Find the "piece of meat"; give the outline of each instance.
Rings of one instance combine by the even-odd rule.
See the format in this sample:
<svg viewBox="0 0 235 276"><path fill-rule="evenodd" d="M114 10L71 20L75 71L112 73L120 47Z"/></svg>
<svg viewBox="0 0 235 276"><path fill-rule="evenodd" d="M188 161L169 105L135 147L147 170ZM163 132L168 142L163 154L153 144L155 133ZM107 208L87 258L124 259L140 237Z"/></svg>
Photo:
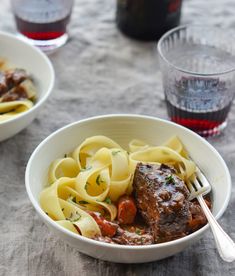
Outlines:
<svg viewBox="0 0 235 276"><path fill-rule="evenodd" d="M3 94L2 98L2 102L16 101L26 99L28 98L27 95L26 91L21 87L19 86L17 86L13 88L4 94Z"/></svg>
<svg viewBox="0 0 235 276"><path fill-rule="evenodd" d="M11 70L5 72L5 77L8 90L9 90L15 86L16 86L28 78L26 71L23 69L17 69L19 68Z"/></svg>
<svg viewBox="0 0 235 276"><path fill-rule="evenodd" d="M137 234L136 232L132 232L125 230L120 227L119 227L116 234L112 239L113 242L124 245L147 245L152 244L154 243L154 239L153 236L149 233L145 233Z"/></svg>
<svg viewBox="0 0 235 276"><path fill-rule="evenodd" d="M24 98L27 98L27 94L23 87L18 86L29 77L24 69L12 69L0 74L0 97L3 97L2 102L12 101L17 100Z"/></svg>
<svg viewBox="0 0 235 276"><path fill-rule="evenodd" d="M197 199L194 199L194 200L190 202L190 211L192 215L192 218L190 222L189 223L189 232L193 232L199 229L207 223L207 220L205 215ZM210 197L207 195L204 199L209 209L211 209L211 204Z"/></svg>
<svg viewBox="0 0 235 276"><path fill-rule="evenodd" d="M93 237L93 239L107 243L117 244L126 245L147 245L155 243L153 237L146 227L142 226L140 227L130 226L130 228L123 228L119 225L114 236L113 237L105 236L97 236Z"/></svg>
<svg viewBox="0 0 235 276"><path fill-rule="evenodd" d="M118 225L114 223L107 220L97 213L89 211L89 214L94 218L100 229L102 234L102 236L112 237L116 234L118 226Z"/></svg>
<svg viewBox="0 0 235 276"><path fill-rule="evenodd" d="M118 204L118 220L120 224L131 224L134 222L137 211L137 209L133 198L129 196L123 196L119 199Z"/></svg>
<svg viewBox="0 0 235 276"><path fill-rule="evenodd" d="M189 193L185 183L180 178L176 176L174 168L164 165L159 166L157 165L138 163L135 171L133 183L134 192L138 210L150 228L154 237L155 243L170 241L187 235L188 225L191 220L191 215L189 207L189 200L188 202Z"/></svg>
<svg viewBox="0 0 235 276"><path fill-rule="evenodd" d="M6 79L4 74L0 72L0 98L7 90L7 88Z"/></svg>

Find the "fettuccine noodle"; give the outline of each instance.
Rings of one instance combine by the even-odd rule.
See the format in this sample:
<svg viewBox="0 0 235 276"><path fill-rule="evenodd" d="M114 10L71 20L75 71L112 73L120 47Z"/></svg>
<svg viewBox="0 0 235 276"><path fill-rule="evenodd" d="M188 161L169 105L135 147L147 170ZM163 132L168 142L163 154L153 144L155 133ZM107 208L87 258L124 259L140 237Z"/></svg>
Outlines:
<svg viewBox="0 0 235 276"><path fill-rule="evenodd" d="M33 107L33 102L29 100L22 100L18 101L4 102L2 104L0 101L0 122L1 122L5 121L22 113L28 110Z"/></svg>
<svg viewBox="0 0 235 276"><path fill-rule="evenodd" d="M195 164L190 160L186 151L180 140L175 136L162 145L158 146L153 146L139 140L132 140L129 144L129 153L118 144L109 138L104 136L94 136L86 139L71 153L52 162L49 169L48 176L48 187L41 192L40 199L41 206L48 215L60 225L73 232L91 238L100 234L100 228L89 212L98 212L105 216L108 216L111 221L115 220L117 213L116 201L123 195L132 193L132 181L136 166L138 162L146 163L171 165L176 169L178 176L185 180L191 177L195 172Z"/></svg>

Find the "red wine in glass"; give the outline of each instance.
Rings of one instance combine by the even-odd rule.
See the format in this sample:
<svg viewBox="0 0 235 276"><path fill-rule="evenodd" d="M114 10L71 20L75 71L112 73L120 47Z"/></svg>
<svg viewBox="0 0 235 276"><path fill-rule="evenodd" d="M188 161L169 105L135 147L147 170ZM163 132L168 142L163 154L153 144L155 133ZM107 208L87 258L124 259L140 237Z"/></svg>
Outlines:
<svg viewBox="0 0 235 276"><path fill-rule="evenodd" d="M215 78L207 78L194 77L190 78L183 78L175 83L174 90L176 91L165 91L166 102L167 106L168 115L172 121L190 129L205 137L216 135L226 126L226 121L232 102L232 100L225 96L227 88L225 82Z"/></svg>
<svg viewBox="0 0 235 276"><path fill-rule="evenodd" d="M53 22L36 23L25 20L15 15L15 18L17 26L18 31L25 36L31 39L38 40L51 40L56 39L62 36L66 33L66 28L69 21L70 15L66 16L65 18L59 19Z"/></svg>
<svg viewBox="0 0 235 276"><path fill-rule="evenodd" d="M40 47L44 50L52 50L57 48L61 46L66 42L68 37L67 32L67 26L69 22L73 4L73 0L12 0L12 5L16 23L17 29L20 35L27 39L30 42L35 45Z"/></svg>

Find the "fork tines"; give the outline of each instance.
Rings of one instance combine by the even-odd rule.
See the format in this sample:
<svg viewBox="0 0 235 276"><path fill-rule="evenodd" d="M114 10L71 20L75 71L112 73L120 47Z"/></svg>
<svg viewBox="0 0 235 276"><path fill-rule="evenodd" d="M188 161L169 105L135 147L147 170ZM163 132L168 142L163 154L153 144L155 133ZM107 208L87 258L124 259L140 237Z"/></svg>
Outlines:
<svg viewBox="0 0 235 276"><path fill-rule="evenodd" d="M197 166L195 174L187 182L186 180L186 184L190 192L190 195L189 200L191 200L195 198L200 195L204 196L204 195L208 194L211 190L211 186L206 178Z"/></svg>

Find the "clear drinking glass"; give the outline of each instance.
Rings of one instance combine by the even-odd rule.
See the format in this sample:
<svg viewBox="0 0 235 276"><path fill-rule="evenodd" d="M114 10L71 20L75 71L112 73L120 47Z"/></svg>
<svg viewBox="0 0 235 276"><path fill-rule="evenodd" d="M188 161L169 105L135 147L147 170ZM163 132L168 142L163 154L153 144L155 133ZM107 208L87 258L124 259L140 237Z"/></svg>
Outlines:
<svg viewBox="0 0 235 276"><path fill-rule="evenodd" d="M68 38L67 28L70 18L74 0L11 0L13 13L14 13L16 25L20 36L22 37L32 44L40 48L45 51L49 51L54 50L59 47L65 44Z"/></svg>
<svg viewBox="0 0 235 276"><path fill-rule="evenodd" d="M232 31L222 30L218 28L195 26L181 26L166 33L158 42L158 49L163 80L163 86L167 108L168 115L171 120L193 130L202 136L206 137L218 134L227 126L227 118L235 93L235 36Z"/></svg>

